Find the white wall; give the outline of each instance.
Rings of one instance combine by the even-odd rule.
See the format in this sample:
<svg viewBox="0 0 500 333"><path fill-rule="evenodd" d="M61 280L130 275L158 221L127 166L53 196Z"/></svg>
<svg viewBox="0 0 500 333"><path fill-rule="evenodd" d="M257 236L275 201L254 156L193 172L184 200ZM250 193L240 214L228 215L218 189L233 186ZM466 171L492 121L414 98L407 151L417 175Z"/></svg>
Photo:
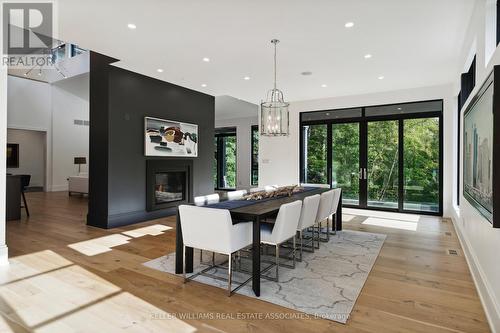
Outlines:
<svg viewBox="0 0 500 333"><path fill-rule="evenodd" d="M19 168L8 168L6 172L14 174L27 174L31 175L30 186L36 186L45 187L45 176L46 154L45 149L46 137L46 133L41 131L12 129L8 129L7 134L7 142L19 144Z"/></svg>
<svg viewBox="0 0 500 333"><path fill-rule="evenodd" d="M252 187L251 182L251 125L258 125L258 106L229 96L221 96L215 98L215 124L216 128L221 127L236 127L237 135L237 189L247 189ZM231 115L240 115L240 118L231 118Z"/></svg>
<svg viewBox="0 0 500 333"><path fill-rule="evenodd" d="M89 120L89 75L82 75L57 82L52 85L52 166L53 170L52 179L52 191L65 191L68 187L67 177L78 173L78 166L74 165L74 157L82 156L87 158L87 164L81 166L81 172L87 172L88 163L89 141L89 126L75 125L73 120Z"/></svg>
<svg viewBox="0 0 500 333"><path fill-rule="evenodd" d="M51 118L51 88L49 84L32 80L24 79L12 76L8 76L7 83L8 90L7 107L7 126L11 129L16 129L33 130L46 132L45 142L46 152L45 180L46 184L45 190L50 190L52 182L52 170L51 149L51 133L52 129ZM13 173L18 173L12 169Z"/></svg>
<svg viewBox="0 0 500 333"><path fill-rule="evenodd" d="M467 201L463 196L462 189L460 187L460 207L456 207L452 212L453 221L459 235L481 298L493 332L500 332L500 267L497 255L500 251L500 229L493 229L490 223L477 212ZM495 10L495 6L491 6L490 1L481 0L476 2L475 9L464 42L463 48L461 53L462 65L458 68L454 82L454 91L456 95L460 88L459 75L468 67L472 53L476 53L477 60L476 69L476 86L462 110L466 109L471 100L495 65L500 64L500 49L491 44L493 40L487 37L493 33L484 29L497 29L491 22L491 10ZM457 148L463 151L463 141L455 150L456 155ZM455 129L456 123L458 117L455 117ZM462 164L459 169L463 170ZM460 116L463 117L463 111Z"/></svg>
<svg viewBox="0 0 500 333"><path fill-rule="evenodd" d="M46 132L46 178L48 191L63 191L68 189L67 177L77 174L78 167L73 164L73 158L77 156L84 156L88 158L89 126L74 125L74 120L89 120L89 74L85 74L66 79L53 84L44 83L12 76L8 76L8 127L12 129L19 129L38 130ZM87 166L82 166L82 172L86 171Z"/></svg>
<svg viewBox="0 0 500 333"><path fill-rule="evenodd" d="M457 109L451 97L452 91L452 85L429 87L353 96L347 96L305 101L292 102L290 106L290 135L286 137L261 137L259 148L259 185L272 184L290 184L299 182L299 112L335 109L406 102L439 99L444 99L444 114L443 118L444 126L444 147L449 147L453 142L453 110ZM451 200L452 194L453 175L446 170L451 170L453 162L453 151L445 149L444 154L443 197L444 205L443 210L445 215L450 216L452 208Z"/></svg>

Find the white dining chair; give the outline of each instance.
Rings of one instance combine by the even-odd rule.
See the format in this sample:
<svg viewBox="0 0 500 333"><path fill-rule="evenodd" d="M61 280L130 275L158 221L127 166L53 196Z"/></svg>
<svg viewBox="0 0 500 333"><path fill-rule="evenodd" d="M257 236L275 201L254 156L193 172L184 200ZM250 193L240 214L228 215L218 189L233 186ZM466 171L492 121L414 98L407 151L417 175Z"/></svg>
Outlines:
<svg viewBox="0 0 500 333"><path fill-rule="evenodd" d="M295 268L295 253L296 249L295 242L296 231L300 217L302 205L302 201L298 200L293 202L281 205L277 216L274 225L270 224L261 224L261 243L267 245L275 246L275 254L276 276L273 280L277 282L279 281L279 268L280 264L279 259L280 258L279 251L280 245L290 239L293 239L292 257L293 263L292 268ZM287 266L283 264L280 266ZM267 268L273 267L272 265Z"/></svg>
<svg viewBox="0 0 500 333"><path fill-rule="evenodd" d="M318 244L317 248L319 248L320 241L327 242L329 239L329 234L328 230L329 226L329 218L331 214L334 194L334 190L330 190L322 193L321 196L320 201L316 218L318 236L317 241L318 239ZM327 220L327 239L321 239L321 235L322 223Z"/></svg>
<svg viewBox="0 0 500 333"><path fill-rule="evenodd" d="M220 197L219 194L216 193L208 195L194 197L194 202L196 206L203 206L207 204L212 204L217 203L220 201Z"/></svg>
<svg viewBox="0 0 500 333"><path fill-rule="evenodd" d="M243 198L247 193L247 191L245 190L238 190L234 191L231 191L227 192L227 196L228 200L238 200Z"/></svg>
<svg viewBox="0 0 500 333"><path fill-rule="evenodd" d="M229 255L228 266L228 297L237 289L251 280L250 278L234 290L231 289L232 283L232 261L234 253L252 244L252 222L243 222L233 225L229 210L199 207L188 205L180 205L179 210L184 247L184 254L186 247L190 247L221 254ZM215 266L211 266L187 278L185 270L185 256L183 259L183 272L184 282L193 279L197 276L203 274Z"/></svg>
<svg viewBox="0 0 500 333"><path fill-rule="evenodd" d="M337 188L333 190L334 194L332 200L332 205L330 217L332 225L333 233L330 233L330 231L328 228L328 234L332 234L335 235L337 230L336 229L336 221L334 220L334 216L336 216L337 208L338 210L338 206L340 203L340 199L342 190L341 188Z"/></svg>
<svg viewBox="0 0 500 333"><path fill-rule="evenodd" d="M301 211L300 217L297 228L297 231L299 235L299 240L300 252L299 261L302 261L303 251L304 246L303 241L303 231L309 228L313 228L316 222L316 218L320 202L321 195L317 194L304 198ZM311 244L312 252L314 252L314 239L315 238L311 237Z"/></svg>

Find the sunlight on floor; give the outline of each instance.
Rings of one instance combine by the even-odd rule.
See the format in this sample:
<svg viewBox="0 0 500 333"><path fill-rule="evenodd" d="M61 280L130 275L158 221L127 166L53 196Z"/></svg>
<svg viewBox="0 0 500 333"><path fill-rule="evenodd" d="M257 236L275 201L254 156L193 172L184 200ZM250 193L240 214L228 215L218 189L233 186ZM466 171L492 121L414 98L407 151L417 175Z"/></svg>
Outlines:
<svg viewBox="0 0 500 333"><path fill-rule="evenodd" d="M70 248L88 256L92 256L111 251L113 247L126 244L133 238L138 238L147 235L155 236L163 234L163 233L174 228L159 224L154 225L138 228L120 233L110 235L75 243L67 245Z"/></svg>
<svg viewBox="0 0 500 333"><path fill-rule="evenodd" d="M111 234L113 235L105 236L101 237L68 245L70 248L88 256L92 256L103 253L111 251L111 247L127 244L131 238L120 234Z"/></svg>
<svg viewBox="0 0 500 333"><path fill-rule="evenodd" d="M342 214L342 221L345 222L349 222L356 217L353 215L346 214Z"/></svg>
<svg viewBox="0 0 500 333"><path fill-rule="evenodd" d="M378 218L372 217L370 217L361 223L363 224L375 226L405 230L412 231L416 231L417 229L418 224L416 222L412 222L390 219Z"/></svg>
<svg viewBox="0 0 500 333"><path fill-rule="evenodd" d="M156 236L161 234L165 231L172 229L172 227L160 224L156 224L154 225L148 226L135 229L123 232L122 233L122 234L135 238L141 237L147 235Z"/></svg>
<svg viewBox="0 0 500 333"><path fill-rule="evenodd" d="M421 216L414 214L410 214L391 212L382 211L366 210L362 209L344 208L342 213L348 213L346 214L353 215L371 217L401 221L414 222L419 222Z"/></svg>
<svg viewBox="0 0 500 333"><path fill-rule="evenodd" d="M195 328L172 316L158 308L127 292L123 292L119 287L111 283L51 251L43 251L10 259L10 266L0 267L0 273L4 282L0 289L0 332L65 332L135 332L194 332Z"/></svg>

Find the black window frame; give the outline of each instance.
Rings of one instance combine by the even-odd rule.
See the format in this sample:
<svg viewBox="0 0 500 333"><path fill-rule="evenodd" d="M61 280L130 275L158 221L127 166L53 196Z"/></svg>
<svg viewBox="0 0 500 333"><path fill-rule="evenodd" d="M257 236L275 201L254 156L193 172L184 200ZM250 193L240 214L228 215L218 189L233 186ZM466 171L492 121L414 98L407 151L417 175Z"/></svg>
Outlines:
<svg viewBox="0 0 500 333"><path fill-rule="evenodd" d="M444 103L441 98L436 100L427 100L403 103L395 103L379 105L362 106L362 117L357 117L337 119L329 119L314 121L303 121L303 115L312 112L335 112L335 110L328 110L301 112L299 118L299 158L300 182L304 183L305 168L304 153L304 138L302 128L305 125L312 125L327 124L327 172L328 184L332 184L332 137L331 124L340 123L360 122L360 130L366 126L369 121L398 120L400 121L399 129L400 145L402 145L403 129L402 124L405 119L428 118L435 117L439 119L439 207L438 212L424 211L416 211L404 209L402 205L404 198L401 194L403 186L400 187L399 205L398 209L394 209L374 207L352 206L344 204L341 206L362 209L386 211L436 216L443 216L443 184L444 178L443 174L444 154L443 150L444 138L443 119L444 107ZM365 110L371 107L394 106L409 104L421 103L424 102L441 102L440 111L421 112L375 116L367 116ZM360 149L360 168L367 164L367 156L363 157L362 155L368 155L365 151L363 142L367 140L366 135L361 134L360 140L361 144ZM403 163L399 163L399 173L403 178ZM401 149L399 158L402 159L404 153ZM352 107L353 111L361 107Z"/></svg>
<svg viewBox="0 0 500 333"><path fill-rule="evenodd" d="M225 148L225 143L224 138L229 137L234 137L237 142L237 137L236 128L220 128L215 130L215 136L217 147L216 151L214 152L217 162L216 185L214 189L218 191L231 191L236 189L237 183L237 166L235 173L235 187L224 187L222 174L224 176L226 167ZM237 144L236 146L235 154L237 155ZM237 156L235 160L237 161Z"/></svg>
<svg viewBox="0 0 500 333"><path fill-rule="evenodd" d="M252 125L250 135L251 133L251 165L250 178L250 182L251 186L258 186L259 173L258 168L259 164L258 159L258 151L259 153L258 141L254 140L254 132L256 132L258 136L259 134L259 139L257 140L260 140L260 135L258 127L258 125ZM257 154L254 154L254 148L256 144L257 146ZM254 180L254 173L255 171L257 180L255 183Z"/></svg>

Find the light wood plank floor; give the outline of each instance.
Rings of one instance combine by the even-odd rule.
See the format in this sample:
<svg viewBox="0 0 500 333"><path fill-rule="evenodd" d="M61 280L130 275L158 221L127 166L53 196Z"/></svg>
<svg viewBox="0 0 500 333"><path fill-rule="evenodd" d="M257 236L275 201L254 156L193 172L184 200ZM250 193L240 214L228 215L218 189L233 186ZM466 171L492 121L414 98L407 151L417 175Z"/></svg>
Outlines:
<svg viewBox="0 0 500 333"><path fill-rule="evenodd" d="M488 332L489 328L462 251L451 222L436 218L399 215L361 216L362 212L348 210L344 216L344 228L387 234L387 239L346 325L320 319L302 319L299 313L268 303L238 295L227 298L225 291L194 282L184 285L181 278L144 267L142 263L174 251L175 247L175 223L172 217L111 230L104 230L85 226L87 199L79 197L68 197L66 192L49 193L27 193L32 217L7 223L7 242L12 263L9 268L0 268L0 332L73 332L96 331L171 332L176 331L225 332ZM283 315L286 319L259 319L268 313ZM447 253L448 248L458 250L458 256L452 256ZM186 315L180 320L173 319L168 314ZM102 326L97 331L94 325Z"/></svg>

